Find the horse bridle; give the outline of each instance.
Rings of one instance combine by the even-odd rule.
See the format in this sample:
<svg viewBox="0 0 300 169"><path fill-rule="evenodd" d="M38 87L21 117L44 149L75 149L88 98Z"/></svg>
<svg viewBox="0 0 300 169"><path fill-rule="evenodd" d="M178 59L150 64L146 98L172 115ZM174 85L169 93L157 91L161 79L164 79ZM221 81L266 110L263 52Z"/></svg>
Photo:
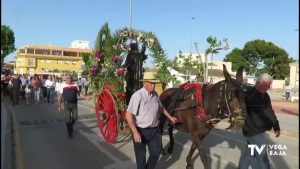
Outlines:
<svg viewBox="0 0 300 169"><path fill-rule="evenodd" d="M227 84L226 82L222 82L221 85L220 89L219 87L219 92L218 103L217 108L219 109L219 113L221 116L221 109L220 104L221 106L220 102L221 104L220 98L222 97L222 93L224 93L223 91L224 91L225 91L225 93L224 99L226 104L226 108L227 108L229 115L231 111L230 110L228 102L226 95L227 96L226 88L227 90ZM231 94L228 96L230 97L229 100L231 100ZM223 85L224 86L224 90L223 89Z"/></svg>
<svg viewBox="0 0 300 169"><path fill-rule="evenodd" d="M244 117L240 116L241 115L236 115L236 111L237 112L242 110L234 111L233 113L230 109L229 105L228 100L232 100L232 91L229 92L229 99L226 98L227 94L226 90L227 88L227 84L224 80L221 84L221 86L219 90L219 95L220 97L218 97L218 104L219 114L221 117L223 112L221 111L220 104L221 100L220 102L221 95L222 96L223 85L224 87L225 94L224 98L226 105L226 107L228 111L228 115L227 117L229 118L230 126L227 128L225 129L229 129L231 128L236 124L238 120L244 120Z"/></svg>

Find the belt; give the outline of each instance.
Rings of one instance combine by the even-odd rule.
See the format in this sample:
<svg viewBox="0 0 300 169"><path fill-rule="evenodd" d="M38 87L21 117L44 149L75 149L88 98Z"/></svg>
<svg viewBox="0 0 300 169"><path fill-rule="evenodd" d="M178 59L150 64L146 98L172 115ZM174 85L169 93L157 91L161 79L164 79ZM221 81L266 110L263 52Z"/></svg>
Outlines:
<svg viewBox="0 0 300 169"><path fill-rule="evenodd" d="M158 127L159 126L154 127L150 127L142 128L137 126L137 128L144 129L157 129Z"/></svg>

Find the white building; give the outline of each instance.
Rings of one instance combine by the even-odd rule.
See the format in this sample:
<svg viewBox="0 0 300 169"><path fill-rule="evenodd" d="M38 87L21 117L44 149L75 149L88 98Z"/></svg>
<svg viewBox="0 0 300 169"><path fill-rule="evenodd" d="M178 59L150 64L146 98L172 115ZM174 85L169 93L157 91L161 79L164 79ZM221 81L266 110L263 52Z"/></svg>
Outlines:
<svg viewBox="0 0 300 169"><path fill-rule="evenodd" d="M71 48L76 48L85 49L89 49L89 41L79 40L73 40L71 43Z"/></svg>
<svg viewBox="0 0 300 169"><path fill-rule="evenodd" d="M182 66L184 62L184 59L187 59L189 56L191 60L193 62L201 63L200 58L201 56L202 63L205 63L205 56L204 54L200 54L200 56L197 54L192 54L192 55L189 53L182 53L182 56L184 57L179 57L179 54L176 55L177 62L179 66ZM223 69L223 65L224 63L229 73L232 73L232 62L226 62L214 60L212 65L211 63L211 55L208 55L207 58L208 65L208 69L224 70Z"/></svg>
<svg viewBox="0 0 300 169"><path fill-rule="evenodd" d="M211 81L211 82L215 83L221 80L224 80L223 73L223 63L226 67L228 72L231 74L233 73L232 70L232 63L230 62L226 62L213 60L213 64L211 60L211 55L208 55L207 58L207 64L208 68L207 81ZM190 62L195 62L199 64L201 63L201 62L205 64L205 56L204 54L200 54L200 57L198 54L192 53L194 54L188 53L181 53L181 57L180 58L178 53L176 56L176 60L178 64L178 66L183 68L183 65L186 59L190 59ZM191 69L194 69L194 71L190 72L190 70L187 74L187 71L181 70L180 69L180 73L182 73L182 75L178 75L177 77L179 76L186 80L183 81L196 81L197 73L199 71L195 71L195 70L197 67L195 66ZM177 79L180 81L182 81L182 80Z"/></svg>
<svg viewBox="0 0 300 169"><path fill-rule="evenodd" d="M181 66L183 65L185 58L186 60L189 56L192 62L196 62L200 63L200 58L201 56L202 62L203 63L205 62L205 58L204 54L200 54L200 56L199 55L194 53L191 55L191 53L182 53L182 56L184 57L179 57L179 55L178 53L175 57L177 60L178 65ZM208 57L207 59L209 59Z"/></svg>

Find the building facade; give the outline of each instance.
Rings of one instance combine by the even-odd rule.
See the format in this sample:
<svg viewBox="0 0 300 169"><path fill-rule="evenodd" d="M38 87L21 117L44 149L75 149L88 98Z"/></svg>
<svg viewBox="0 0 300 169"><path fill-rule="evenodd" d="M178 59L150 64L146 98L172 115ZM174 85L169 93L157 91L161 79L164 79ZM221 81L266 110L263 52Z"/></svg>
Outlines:
<svg viewBox="0 0 300 169"><path fill-rule="evenodd" d="M69 48L57 46L47 45L27 45L17 49L16 62L15 73L22 74L38 74L51 73L60 74L76 72L80 76L82 72L82 65L83 63L82 58L83 54L91 54L93 50L89 49Z"/></svg>
<svg viewBox="0 0 300 169"><path fill-rule="evenodd" d="M178 65L178 66L182 67L186 59L190 59L190 61L198 64L205 63L205 56L204 54L200 54L200 57L198 54L192 53L194 54L186 53L182 53L181 56L183 57L180 57L178 53L176 56L176 61ZM210 55L208 56L207 57L207 61L208 69L219 70L223 70L223 64L225 65L229 73L232 73L232 62L227 62L214 60L212 64L211 57L211 55ZM195 65L194 67L196 67Z"/></svg>
<svg viewBox="0 0 300 169"><path fill-rule="evenodd" d="M290 86L296 90L299 90L299 61L295 62L289 64L290 68L290 73L289 82Z"/></svg>

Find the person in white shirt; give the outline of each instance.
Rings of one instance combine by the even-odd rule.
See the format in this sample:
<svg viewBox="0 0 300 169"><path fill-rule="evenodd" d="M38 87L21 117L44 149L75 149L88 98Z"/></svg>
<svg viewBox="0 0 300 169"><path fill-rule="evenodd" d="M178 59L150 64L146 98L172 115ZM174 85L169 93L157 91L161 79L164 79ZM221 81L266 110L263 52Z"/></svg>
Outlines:
<svg viewBox="0 0 300 169"><path fill-rule="evenodd" d="M83 85L85 97L88 93L88 82L85 77L82 77L81 80L82 85Z"/></svg>
<svg viewBox="0 0 300 169"><path fill-rule="evenodd" d="M135 92L130 99L129 104L127 108L126 117L128 124L133 134L133 145L136 159L137 169L155 169L159 158L161 139L158 128L160 120L161 113L164 113L170 121L174 124L178 121L176 118L171 116L163 106L160 101L157 92L153 89L155 89L155 84L159 82L155 77L154 72L144 72L143 84L143 88L140 89ZM146 146L148 149L149 155L146 161Z"/></svg>
<svg viewBox="0 0 300 169"><path fill-rule="evenodd" d="M290 97L291 89L291 87L288 83L285 87L285 95L287 101Z"/></svg>
<svg viewBox="0 0 300 169"><path fill-rule="evenodd" d="M79 78L77 82L77 88L78 86L79 93L81 93L83 84L82 83L81 78Z"/></svg>
<svg viewBox="0 0 300 169"><path fill-rule="evenodd" d="M57 80L57 82L55 84L55 94L58 96L60 88L61 88L62 83L62 79L58 77Z"/></svg>
<svg viewBox="0 0 300 169"><path fill-rule="evenodd" d="M55 81L54 81L52 76L48 76L48 78L45 83L45 85L47 92L47 102L50 103L50 101L53 105L53 97L55 89Z"/></svg>

